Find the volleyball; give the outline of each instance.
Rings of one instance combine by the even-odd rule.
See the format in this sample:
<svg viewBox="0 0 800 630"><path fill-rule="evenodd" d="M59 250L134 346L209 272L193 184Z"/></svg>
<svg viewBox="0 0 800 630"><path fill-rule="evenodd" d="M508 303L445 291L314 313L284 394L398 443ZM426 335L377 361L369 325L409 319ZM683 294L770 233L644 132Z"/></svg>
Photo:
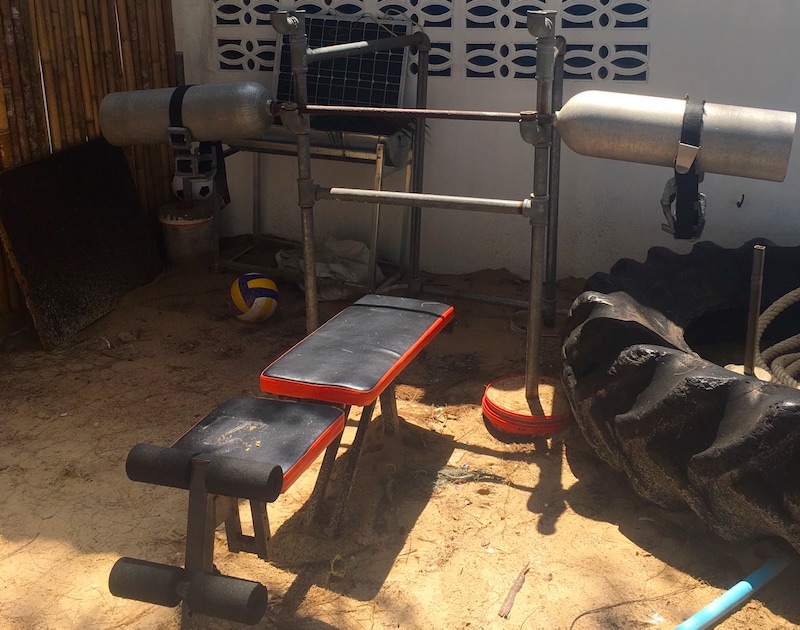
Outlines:
<svg viewBox="0 0 800 630"><path fill-rule="evenodd" d="M230 290L231 303L238 319L247 322L258 322L266 320L273 315L278 305L279 293L276 284L270 279L259 273L247 273L236 279L232 284Z"/></svg>

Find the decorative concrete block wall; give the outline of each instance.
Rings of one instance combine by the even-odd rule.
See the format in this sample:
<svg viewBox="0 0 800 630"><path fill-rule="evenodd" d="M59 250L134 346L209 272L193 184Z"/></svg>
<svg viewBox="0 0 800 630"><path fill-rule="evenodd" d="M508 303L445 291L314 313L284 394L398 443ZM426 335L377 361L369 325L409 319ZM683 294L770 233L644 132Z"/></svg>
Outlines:
<svg viewBox="0 0 800 630"><path fill-rule="evenodd" d="M788 110L797 110L800 69L790 61L799 52L791 26L800 20L800 3L765 0L754 16L751 5L720 0L668 0L370 0L207 0L173 0L179 48L186 52L188 78L193 82L251 79L272 86L278 44L268 13L280 9L302 9L315 14L332 12L366 20L387 16L421 25L432 39L429 107L515 111L535 108L535 44L524 23L527 10L557 10L557 32L567 38L565 99L587 88L681 98L687 94L714 102ZM649 247L662 244L684 252L691 246L662 233L659 200L670 170L581 157L563 150L559 275L585 275L605 269L622 256L642 258ZM521 140L516 125L430 121L425 173L426 192L522 199L531 192L533 150ZM431 271L460 273L487 267L505 267L524 277L528 274L530 252L528 224L523 218L442 210L423 211L422 267ZM732 247L754 236L765 236L785 245L794 244L800 228L796 212L800 173L793 158L786 184L776 184L709 175L702 187L709 200L705 238ZM294 186L296 163L292 157L264 156L262 174L263 231L297 240L300 233ZM252 155L242 154L232 157L228 169L234 199L223 220L228 235L251 231ZM366 207L324 201L317 212L317 231L322 235L368 241L369 217ZM314 176L320 184L372 187L370 167L314 161ZM387 207L381 235L381 256L397 259L401 254L402 213ZM412 105L416 67L414 56L409 59L405 104ZM781 41L781 54L769 53Z"/></svg>

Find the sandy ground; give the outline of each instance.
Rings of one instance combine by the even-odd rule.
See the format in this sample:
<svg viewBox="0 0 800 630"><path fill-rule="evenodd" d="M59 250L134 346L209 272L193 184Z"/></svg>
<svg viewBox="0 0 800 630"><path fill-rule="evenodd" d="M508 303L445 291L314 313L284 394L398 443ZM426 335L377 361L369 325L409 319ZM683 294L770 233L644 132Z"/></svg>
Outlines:
<svg viewBox="0 0 800 630"><path fill-rule="evenodd" d="M575 429L550 442L511 445L493 438L484 426L480 404L484 387L495 378L524 371L524 337L511 326L513 310L455 299L457 317L453 333L440 335L402 375L397 394L402 430L391 438L381 434L379 416L371 427L342 534L335 540L300 526L304 503L314 482L314 468L268 509L273 533L271 562L227 551L221 529L217 532L216 564L223 573L259 581L269 588L270 610L258 628L345 629L416 628L563 629L673 627L763 563L775 550L769 542L742 548L713 537L691 514L667 513L640 500L588 450ZM0 627L12 629L65 628L178 628L180 611L112 597L106 584L110 568L121 555L180 565L183 557L187 492L128 481L123 468L127 451L138 442L168 445L225 398L258 392L258 375L266 364L304 335L303 297L297 288L283 284L279 313L265 324L248 325L233 318L225 301L232 274L188 275L172 272L128 296L113 312L78 335L69 346L49 354L38 349L31 331L1 340L0 362ZM719 627L726 628L788 628L800 624L800 603L795 588L800 572L795 564ZM526 287L505 271L437 279L455 288L524 299ZM543 341L542 373L556 377L560 371L561 317ZM510 587L526 565L530 567L507 620L497 615ZM565 282L558 307L565 309L581 284ZM346 303L325 303L323 320L341 309ZM234 628L234 624L210 621L208 628ZM353 435L352 425L346 432L342 452Z"/></svg>

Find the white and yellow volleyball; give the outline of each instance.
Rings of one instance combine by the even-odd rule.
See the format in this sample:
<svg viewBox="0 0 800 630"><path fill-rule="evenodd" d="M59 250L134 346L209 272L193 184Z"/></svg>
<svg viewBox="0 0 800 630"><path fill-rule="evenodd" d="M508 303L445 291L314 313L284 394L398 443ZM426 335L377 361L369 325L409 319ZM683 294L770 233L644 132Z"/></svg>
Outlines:
<svg viewBox="0 0 800 630"><path fill-rule="evenodd" d="M242 275L233 282L230 289L230 297L237 319L247 322L259 322L264 321L272 316L278 307L279 293L277 286L272 280L259 273L248 273Z"/></svg>

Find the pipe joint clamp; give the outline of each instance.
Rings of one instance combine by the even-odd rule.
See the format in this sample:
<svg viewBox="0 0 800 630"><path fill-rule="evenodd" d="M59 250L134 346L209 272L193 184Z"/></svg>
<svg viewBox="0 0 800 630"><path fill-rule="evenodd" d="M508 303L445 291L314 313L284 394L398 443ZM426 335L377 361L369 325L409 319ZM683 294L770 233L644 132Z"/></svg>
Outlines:
<svg viewBox="0 0 800 630"><path fill-rule="evenodd" d="M550 145L552 140L552 127L548 124L544 124L540 122L535 118L531 119L522 118L520 121L520 135L525 142L536 147L546 147Z"/></svg>
<svg viewBox="0 0 800 630"><path fill-rule="evenodd" d="M529 218L531 226L548 226L548 221L549 202L550 198L549 195L541 195L537 196L533 194L523 202L522 215Z"/></svg>
<svg viewBox="0 0 800 630"><path fill-rule="evenodd" d="M298 186L298 205L302 208L309 208L314 206L317 196L317 187L312 178L298 178L297 182Z"/></svg>

